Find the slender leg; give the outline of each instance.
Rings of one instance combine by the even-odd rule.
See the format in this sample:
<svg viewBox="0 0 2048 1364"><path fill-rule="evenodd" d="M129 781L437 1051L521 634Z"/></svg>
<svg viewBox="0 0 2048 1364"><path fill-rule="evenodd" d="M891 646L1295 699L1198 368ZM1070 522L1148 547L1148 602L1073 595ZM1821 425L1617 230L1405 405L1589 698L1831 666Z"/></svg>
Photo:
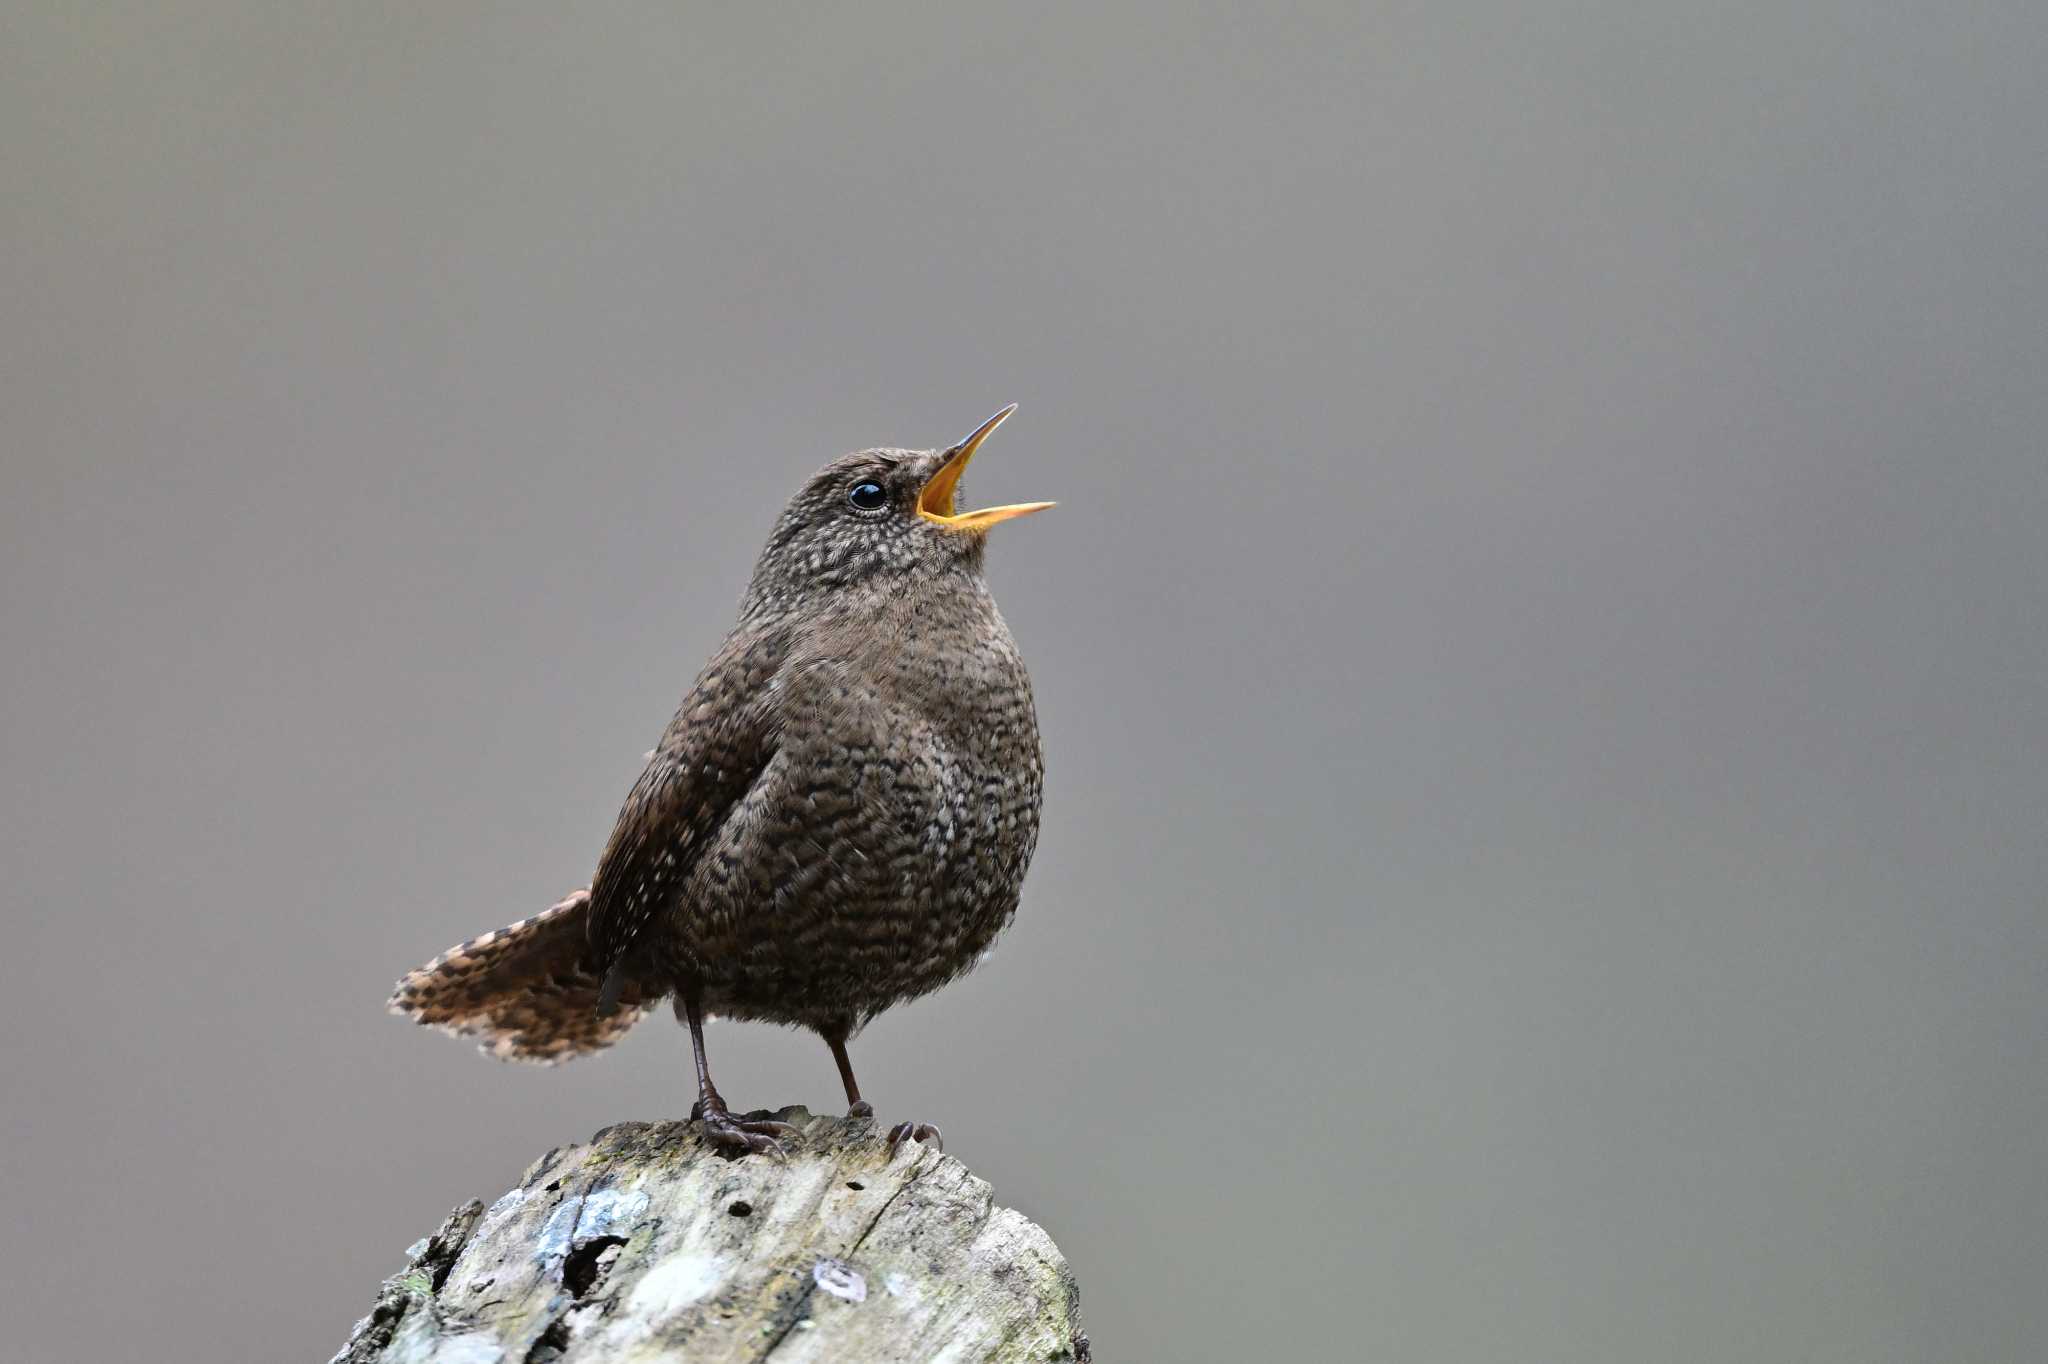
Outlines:
<svg viewBox="0 0 2048 1364"><path fill-rule="evenodd" d="M873 1117L873 1106L861 1097L846 1048L846 1028L842 1026L831 1030L820 1029L821 1035L831 1050L845 1090L851 1117ZM939 1128L932 1124L917 1122L902 1122L892 1128L887 1136L892 1159L903 1140L929 1142L943 1152L944 1144Z"/></svg>
<svg viewBox="0 0 2048 1364"><path fill-rule="evenodd" d="M848 1112L851 1117L873 1117L873 1106L862 1099L846 1048L846 1030L842 1029L821 1031L821 1035L831 1050L840 1075L849 1107Z"/></svg>
<svg viewBox="0 0 2048 1364"><path fill-rule="evenodd" d="M777 1137L796 1134L797 1129L788 1124L775 1121L734 1119L710 1077L702 1027L701 1003L696 991L692 989L677 995L676 1011L688 1028L693 1049L699 1097L693 1111L693 1118L702 1119L706 1139L714 1144L745 1153L771 1152L778 1155L787 1154Z"/></svg>

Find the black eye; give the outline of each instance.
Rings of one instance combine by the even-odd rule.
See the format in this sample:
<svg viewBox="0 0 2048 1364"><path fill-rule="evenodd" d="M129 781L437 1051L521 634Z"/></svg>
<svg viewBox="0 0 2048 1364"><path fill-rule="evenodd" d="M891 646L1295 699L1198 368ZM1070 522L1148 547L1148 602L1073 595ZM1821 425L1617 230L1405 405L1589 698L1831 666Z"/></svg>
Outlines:
<svg viewBox="0 0 2048 1364"><path fill-rule="evenodd" d="M871 481L863 481L852 486L847 493L848 502L856 509L867 512L878 511L887 505L887 494L881 486Z"/></svg>

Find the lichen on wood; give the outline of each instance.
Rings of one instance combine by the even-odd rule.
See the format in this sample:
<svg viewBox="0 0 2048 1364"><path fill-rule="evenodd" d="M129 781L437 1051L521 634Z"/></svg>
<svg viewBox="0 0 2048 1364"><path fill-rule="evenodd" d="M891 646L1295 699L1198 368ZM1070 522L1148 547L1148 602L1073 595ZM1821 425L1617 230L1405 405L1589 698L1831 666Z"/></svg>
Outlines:
<svg viewBox="0 0 2048 1364"><path fill-rule="evenodd" d="M1019 1213L995 1206L990 1187L952 1157L910 1142L892 1156L868 1119L823 1118L798 1107L772 1115L801 1129L786 1158L728 1156L704 1144L694 1123L625 1123L600 1131L588 1144L552 1150L527 1170L519 1186L489 1205L465 1204L410 1250L406 1267L384 1283L373 1312L359 1323L333 1364L634 1364L639 1361L1000 1361L1088 1361L1074 1277L1048 1235Z"/></svg>

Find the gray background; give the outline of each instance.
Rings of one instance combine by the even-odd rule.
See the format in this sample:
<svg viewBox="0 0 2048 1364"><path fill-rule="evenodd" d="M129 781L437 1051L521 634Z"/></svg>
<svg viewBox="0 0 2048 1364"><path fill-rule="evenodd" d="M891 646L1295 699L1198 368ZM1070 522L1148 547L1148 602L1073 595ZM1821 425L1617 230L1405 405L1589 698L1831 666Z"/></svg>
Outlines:
<svg viewBox="0 0 2048 1364"><path fill-rule="evenodd" d="M12 8L0 52L4 873L5 1341L12 1359L322 1359L446 1206L499 1192L548 1145L688 1108L686 1039L663 1017L605 1058L552 1071L505 1067L381 1013L399 971L583 882L635 770L728 619L774 509L824 459L864 443L941 444L1012 398L1024 405L978 466L975 501L1060 498L1060 510L996 534L991 577L1034 670L1050 759L1047 825L1018 925L977 976L879 1022L854 1051L885 1116L923 1116L1072 1257L1101 1359L2020 1361L2048 1356L2044 885L2048 300L2047 22L2039 5L1596 4L1014 8L154 5ZM723 1025L713 1060L739 1103L839 1102L829 1058L808 1036Z"/></svg>

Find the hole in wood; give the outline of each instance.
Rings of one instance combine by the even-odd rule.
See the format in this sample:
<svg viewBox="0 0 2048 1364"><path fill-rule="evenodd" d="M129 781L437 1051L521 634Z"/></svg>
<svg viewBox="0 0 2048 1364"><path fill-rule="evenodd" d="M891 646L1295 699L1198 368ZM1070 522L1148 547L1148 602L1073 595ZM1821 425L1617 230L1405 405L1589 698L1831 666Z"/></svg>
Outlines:
<svg viewBox="0 0 2048 1364"><path fill-rule="evenodd" d="M562 1268L562 1282L576 1298L586 1297L617 1257L616 1248L626 1244L626 1238L617 1236L600 1236L576 1245L564 1260Z"/></svg>

